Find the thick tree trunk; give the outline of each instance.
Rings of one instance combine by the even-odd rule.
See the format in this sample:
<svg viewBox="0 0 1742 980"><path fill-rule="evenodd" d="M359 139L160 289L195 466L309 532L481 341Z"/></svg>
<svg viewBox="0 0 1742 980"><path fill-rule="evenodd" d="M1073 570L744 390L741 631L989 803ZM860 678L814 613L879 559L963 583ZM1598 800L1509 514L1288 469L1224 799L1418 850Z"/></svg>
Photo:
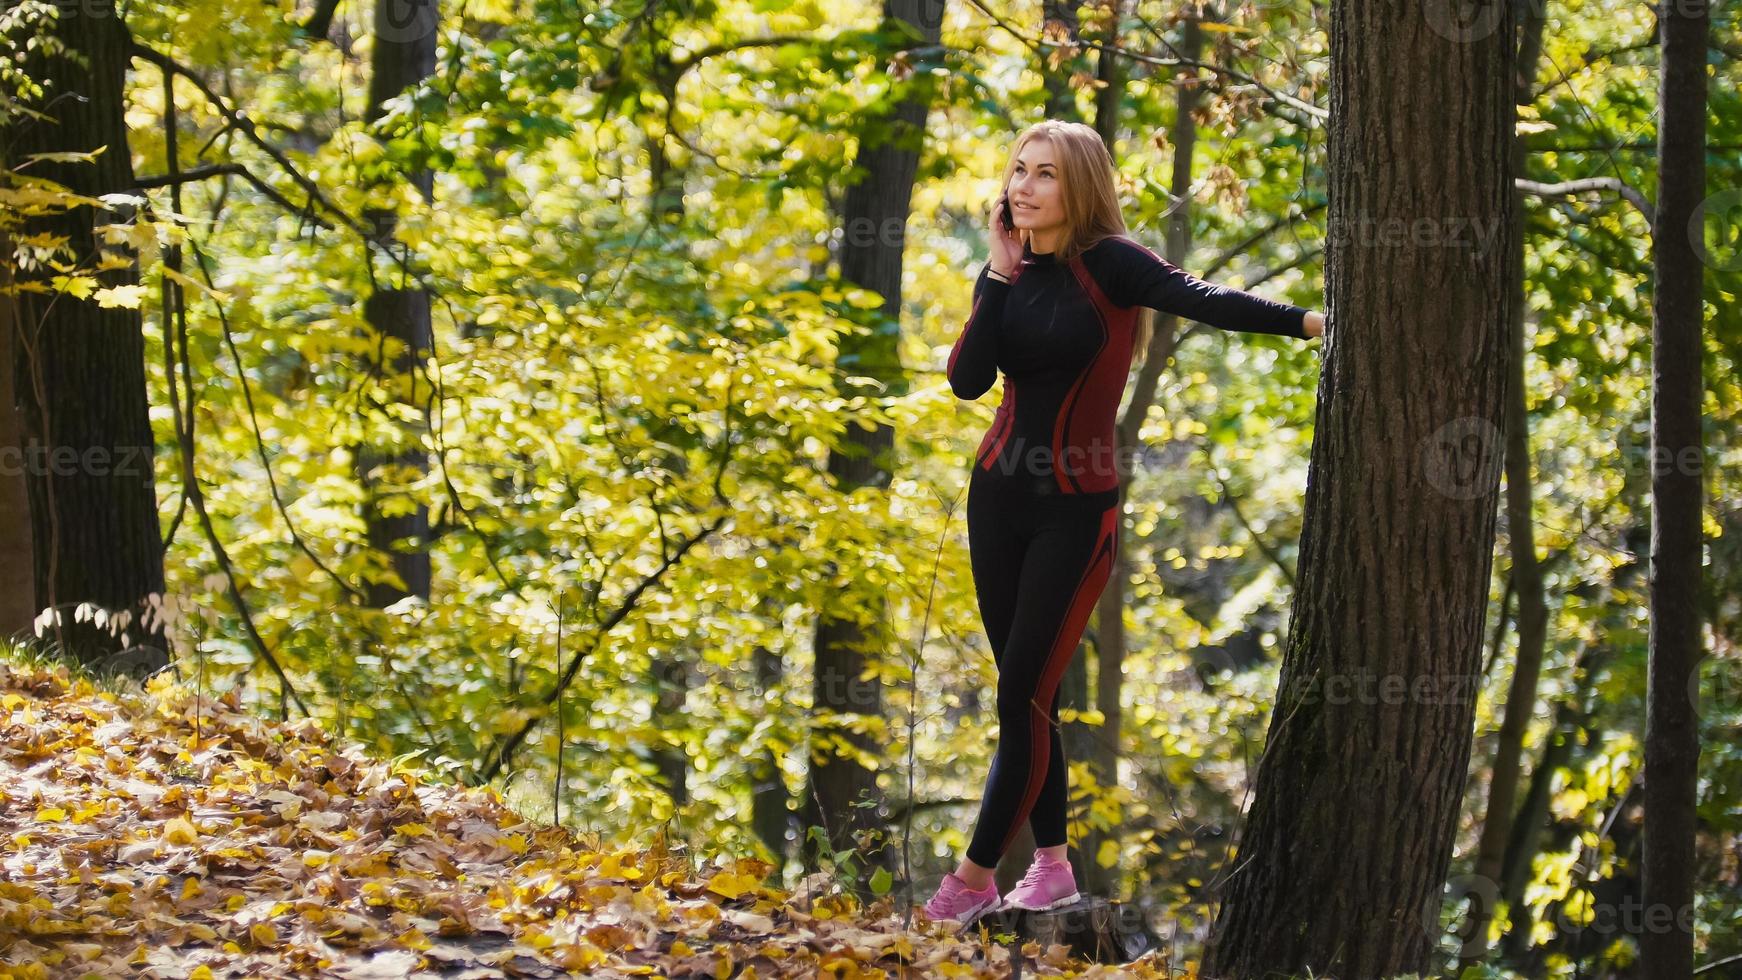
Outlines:
<svg viewBox="0 0 1742 980"><path fill-rule="evenodd" d="M378 424L396 430L392 439L357 447L356 470L365 491L364 515L370 548L389 554L392 567L405 586L372 578L366 587L370 605L380 609L412 594L428 598L431 585L428 506L421 500L392 500L409 496L408 486L428 471L428 456L421 442L423 426L387 422L385 404ZM433 344L430 298L426 291L412 283L395 263L377 274L376 288L364 303L364 313L376 348L366 365L382 401L413 405L425 417L429 388L419 384L417 373ZM375 36L365 118L371 125L385 113L385 103L429 76L434 70L438 13L435 0L376 0ZM364 216L380 241L390 241L398 224L394 210L370 209ZM427 201L432 195L433 176L427 169L407 175Z"/></svg>
<svg viewBox="0 0 1742 980"><path fill-rule="evenodd" d="M1703 439L1701 429L1704 259L1686 231L1704 197L1709 10L1704 0L1691 0L1659 9L1662 62L1660 92L1658 211L1653 244L1655 282L1651 427L1652 497L1648 703L1645 748L1644 902L1648 919L1639 943L1643 970L1657 980L1678 980L1692 973L1697 773L1700 745L1693 699L1701 650Z"/></svg>
<svg viewBox="0 0 1742 980"><path fill-rule="evenodd" d="M1333 0L1328 295L1330 314L1307 490L1300 569L1279 689L1250 809L1203 973L1238 978L1309 971L1356 979L1425 970L1438 933L1440 899L1465 781L1492 563L1510 306L1512 32L1504 3L1492 22L1459 29L1418 5L1395 0Z"/></svg>
<svg viewBox="0 0 1742 980"><path fill-rule="evenodd" d="M61 624L50 627L46 638L63 644L63 653L100 669L143 673L168 663L166 638L139 626L147 595L164 591L163 550L154 489L154 443L147 412L142 317L137 309L100 307L94 300L26 292L16 302L14 383L22 427L23 465L31 518L35 602L58 611ZM121 18L108 0L61 6L59 19L47 30L65 44L65 54L45 55L40 44L24 53L24 72L45 84L46 94L36 108L52 120L20 119L8 137L13 168L30 153L103 150L94 163L32 163L26 172L90 197L136 191L124 117L123 88L131 43ZM23 234L65 234L77 262L90 266L98 244L93 225L128 220L124 216L81 208L25 221ZM76 605L87 602L132 613L133 624L122 638L73 619ZM137 284L137 267L95 273L104 287ZM21 278L52 275L47 269L23 271Z"/></svg>
<svg viewBox="0 0 1742 980"><path fill-rule="evenodd" d="M22 448L22 425L15 393L15 303L10 291L14 280L11 261L0 263L0 636L28 635L38 608L35 601L34 565L30 514ZM0 233L0 255L12 256L12 240Z"/></svg>
<svg viewBox="0 0 1742 980"><path fill-rule="evenodd" d="M885 836L884 794L877 784L877 771L830 749L815 737L834 735L875 756L881 748L872 737L846 727L854 715L883 721L881 679L860 676L883 660L889 640L880 626L864 627L852 617L827 607L820 609L814 641L813 707L819 714L815 722L803 821L806 826L825 825L835 851L859 847L864 857L855 890L869 896L869 873L880 867L894 870L897 853ZM846 383L847 375L866 376L883 385L882 394L898 394L907 387L898 345L904 235L889 235L884 229L905 229L932 90L929 80L915 79L915 88L886 121L895 124L889 136L877 135L883 126L869 126L857 162L867 173L847 190L842 214L846 230L840 254L842 279L882 295L881 325L868 335L850 334L843 338L838 359L843 390L851 394L878 394L878 389ZM845 449L830 454L828 470L842 492L865 486L886 487L891 477L889 454L893 444L893 429L880 423L868 430L858 424L847 426ZM884 18L904 21L920 34L922 44L935 45L940 40L943 0L885 0ZM816 866L815 847L807 838L803 852L807 868ZM855 839L862 833L873 839L867 847ZM888 615L874 615L873 624L888 622Z"/></svg>

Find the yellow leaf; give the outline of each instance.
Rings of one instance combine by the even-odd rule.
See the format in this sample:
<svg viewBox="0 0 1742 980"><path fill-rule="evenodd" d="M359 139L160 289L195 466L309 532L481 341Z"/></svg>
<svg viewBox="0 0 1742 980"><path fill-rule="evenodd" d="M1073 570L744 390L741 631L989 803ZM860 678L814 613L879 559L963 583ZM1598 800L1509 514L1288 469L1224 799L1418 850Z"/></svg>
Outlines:
<svg viewBox="0 0 1742 980"><path fill-rule="evenodd" d="M64 809L56 807L54 808L48 808L39 810L36 815L37 822L59 822L67 819L67 815Z"/></svg>
<svg viewBox="0 0 1742 980"><path fill-rule="evenodd" d="M433 944L422 932L414 928L398 936L398 941L402 944L413 949L424 950L430 949Z"/></svg>
<svg viewBox="0 0 1742 980"><path fill-rule="evenodd" d="M162 267L158 270L165 277L180 284L185 288L192 288L201 291L220 303L228 303L231 298L229 294L221 290L215 290L202 281L192 278L167 267Z"/></svg>
<svg viewBox="0 0 1742 980"><path fill-rule="evenodd" d="M249 933L250 937L257 946L269 946L278 942L278 936L274 927L267 923L257 923L251 927Z"/></svg>
<svg viewBox="0 0 1742 980"><path fill-rule="evenodd" d="M396 830L404 835L413 837L429 835L432 832L425 826L418 823L406 823L398 826Z"/></svg>
<svg viewBox="0 0 1742 980"><path fill-rule="evenodd" d="M52 284L57 288L79 299L84 299L89 297L97 285L97 280L89 276L74 276L58 275L51 278Z"/></svg>
<svg viewBox="0 0 1742 980"><path fill-rule="evenodd" d="M198 838L198 829L188 820L181 817L170 819L165 825L162 837L166 842L176 844L193 844Z"/></svg>
<svg viewBox="0 0 1742 980"><path fill-rule="evenodd" d="M1116 864L1119 854L1119 848L1117 842L1113 840L1103 840L1099 848L1096 859L1099 866L1105 868L1111 868Z"/></svg>
<svg viewBox="0 0 1742 980"><path fill-rule="evenodd" d="M135 284L124 285L99 289L94 292L93 297L103 309L120 307L132 309L138 308L144 296L145 287Z"/></svg>
<svg viewBox="0 0 1742 980"><path fill-rule="evenodd" d="M189 980L214 980L214 976L211 970L208 966L202 964L189 973Z"/></svg>
<svg viewBox="0 0 1742 980"><path fill-rule="evenodd" d="M759 887L760 883L755 876L730 872L724 872L711 879L708 886L710 890L728 899L734 899Z"/></svg>

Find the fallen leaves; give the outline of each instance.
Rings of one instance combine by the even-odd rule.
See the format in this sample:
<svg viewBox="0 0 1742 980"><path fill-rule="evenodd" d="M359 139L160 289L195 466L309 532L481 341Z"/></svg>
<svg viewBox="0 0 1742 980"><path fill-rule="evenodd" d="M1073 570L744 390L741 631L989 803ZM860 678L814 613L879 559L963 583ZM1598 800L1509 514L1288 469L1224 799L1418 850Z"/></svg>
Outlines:
<svg viewBox="0 0 1742 980"><path fill-rule="evenodd" d="M1009 976L1011 950L973 935L953 938L915 913L910 930L886 898L863 910L847 895L812 893L819 880L807 878L802 899L763 884L774 869L760 859L717 857L701 868L657 833L650 847L624 847L523 820L491 789L457 789L403 764L376 761L333 741L314 723L272 724L242 712L235 700L202 700L175 684L158 685L148 697L117 697L55 672L0 667L0 976L222 977L295 974L355 978L426 976L771 977ZM1022 951L1024 972L1058 976L1168 976L1160 965L1091 966L1030 942Z"/></svg>

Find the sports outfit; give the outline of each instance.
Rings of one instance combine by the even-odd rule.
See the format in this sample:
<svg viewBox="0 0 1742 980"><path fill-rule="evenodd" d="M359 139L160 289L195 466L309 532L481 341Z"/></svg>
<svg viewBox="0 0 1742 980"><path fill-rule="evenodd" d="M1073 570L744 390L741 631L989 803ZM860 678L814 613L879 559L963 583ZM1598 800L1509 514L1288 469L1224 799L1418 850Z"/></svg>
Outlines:
<svg viewBox="0 0 1742 980"><path fill-rule="evenodd" d="M1026 246L1008 284L983 269L974 287L971 311L947 361L948 381L957 397L973 400L989 390L1000 370L1005 378L1002 400L977 452L966 501L970 557L981 617L998 667L997 709L1001 732L967 857L981 866L995 867L1024 820L1031 820L1037 848L1066 844L1067 777L1058 723L1058 684L1110 575L1119 520L1116 416L1133 359L1134 331L1143 306L1223 329L1304 338L1305 309L1192 277L1128 237L1103 237L1068 262Z"/></svg>

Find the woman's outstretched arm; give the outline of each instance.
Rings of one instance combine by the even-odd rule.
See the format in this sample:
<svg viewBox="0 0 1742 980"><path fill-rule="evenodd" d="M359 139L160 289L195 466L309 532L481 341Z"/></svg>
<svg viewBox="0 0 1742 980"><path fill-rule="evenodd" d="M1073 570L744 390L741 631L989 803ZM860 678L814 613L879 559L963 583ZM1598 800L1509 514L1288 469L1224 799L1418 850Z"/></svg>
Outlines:
<svg viewBox="0 0 1742 980"><path fill-rule="evenodd" d="M1110 236L1083 254L1107 298L1120 307L1143 306L1226 330L1280 335L1306 339L1313 335L1306 330L1307 309L1203 280L1186 273L1133 239Z"/></svg>
<svg viewBox="0 0 1742 980"><path fill-rule="evenodd" d="M946 371L952 391L960 398L969 400L977 398L991 388L997 374L997 336L1011 284L990 274L990 264L981 271L974 287L971 312L950 354Z"/></svg>

